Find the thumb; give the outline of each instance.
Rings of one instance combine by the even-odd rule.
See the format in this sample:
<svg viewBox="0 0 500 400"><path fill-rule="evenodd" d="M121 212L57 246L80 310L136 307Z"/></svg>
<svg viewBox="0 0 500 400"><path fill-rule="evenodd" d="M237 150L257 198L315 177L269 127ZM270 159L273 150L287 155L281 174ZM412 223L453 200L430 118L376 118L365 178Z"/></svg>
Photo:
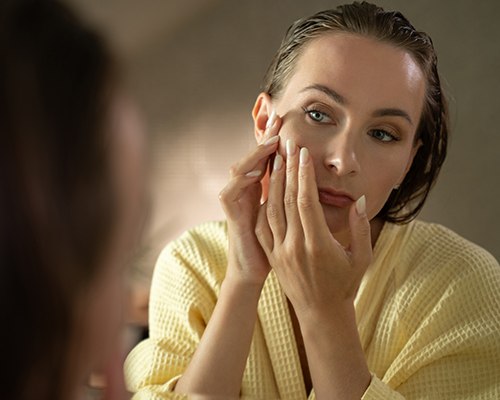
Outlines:
<svg viewBox="0 0 500 400"><path fill-rule="evenodd" d="M349 215L349 220L351 235L351 244L350 248L354 267L364 273L371 261L372 257L371 228L366 212L366 198L363 194L351 207Z"/></svg>

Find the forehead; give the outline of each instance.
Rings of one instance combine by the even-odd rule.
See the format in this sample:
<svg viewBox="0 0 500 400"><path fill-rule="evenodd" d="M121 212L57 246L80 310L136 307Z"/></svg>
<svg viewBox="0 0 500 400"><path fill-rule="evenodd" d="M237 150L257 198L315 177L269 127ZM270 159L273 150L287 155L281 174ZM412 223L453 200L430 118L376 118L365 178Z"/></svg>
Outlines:
<svg viewBox="0 0 500 400"><path fill-rule="evenodd" d="M425 93L425 79L419 66L405 50L390 44L356 34L336 33L329 33L312 40L304 46L295 66L294 71L285 89L285 93L289 90L296 91L313 84L322 84L333 88L339 93L345 96L350 103L359 106L381 107L396 106L412 109L419 113L422 106Z"/></svg>

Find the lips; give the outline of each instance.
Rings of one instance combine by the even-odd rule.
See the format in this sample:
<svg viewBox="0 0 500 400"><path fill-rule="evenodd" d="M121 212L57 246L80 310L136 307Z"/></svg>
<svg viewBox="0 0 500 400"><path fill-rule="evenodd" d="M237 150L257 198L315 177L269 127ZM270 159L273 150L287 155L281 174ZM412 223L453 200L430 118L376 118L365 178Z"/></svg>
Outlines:
<svg viewBox="0 0 500 400"><path fill-rule="evenodd" d="M350 206L355 201L353 197L349 194L345 192L332 189L328 188L319 188L318 192L319 194L319 201L323 204L340 208L345 208Z"/></svg>

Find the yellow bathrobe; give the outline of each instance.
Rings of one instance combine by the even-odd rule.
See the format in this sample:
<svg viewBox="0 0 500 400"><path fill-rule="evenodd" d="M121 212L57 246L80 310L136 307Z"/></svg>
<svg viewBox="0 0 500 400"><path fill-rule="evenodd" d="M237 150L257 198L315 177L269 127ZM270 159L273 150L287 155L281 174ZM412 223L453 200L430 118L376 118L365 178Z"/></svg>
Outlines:
<svg viewBox="0 0 500 400"><path fill-rule="evenodd" d="M355 303L358 329L372 380L362 400L419 399L500 399L500 266L489 253L440 225L414 221L406 225L385 224L374 249L374 260L364 276ZM150 337L133 349L126 360L125 372L128 389L136 393L134 399L165 399L178 398L172 391L176 382L188 365L214 309L225 273L227 261L227 228L225 222L211 222L189 231L164 249L154 270L150 303ZM241 389L241 398L297 400L315 399L314 391L306 395L298 353L286 300L275 275L271 272L265 284L258 306L258 317Z"/></svg>

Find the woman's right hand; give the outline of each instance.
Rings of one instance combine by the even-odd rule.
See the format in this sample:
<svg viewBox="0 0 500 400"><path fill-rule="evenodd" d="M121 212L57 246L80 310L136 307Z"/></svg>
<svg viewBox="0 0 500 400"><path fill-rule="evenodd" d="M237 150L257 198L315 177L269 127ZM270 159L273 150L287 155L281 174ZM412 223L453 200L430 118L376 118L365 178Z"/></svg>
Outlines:
<svg viewBox="0 0 500 400"><path fill-rule="evenodd" d="M220 193L219 198L227 219L229 240L228 267L226 278L233 279L240 283L262 285L270 270L269 262L255 234L255 229L262 193L261 180L265 176L270 157L277 151L279 140L278 134L281 124L280 119L274 111L268 121L266 131L260 144L242 159L230 168L230 181Z"/></svg>

